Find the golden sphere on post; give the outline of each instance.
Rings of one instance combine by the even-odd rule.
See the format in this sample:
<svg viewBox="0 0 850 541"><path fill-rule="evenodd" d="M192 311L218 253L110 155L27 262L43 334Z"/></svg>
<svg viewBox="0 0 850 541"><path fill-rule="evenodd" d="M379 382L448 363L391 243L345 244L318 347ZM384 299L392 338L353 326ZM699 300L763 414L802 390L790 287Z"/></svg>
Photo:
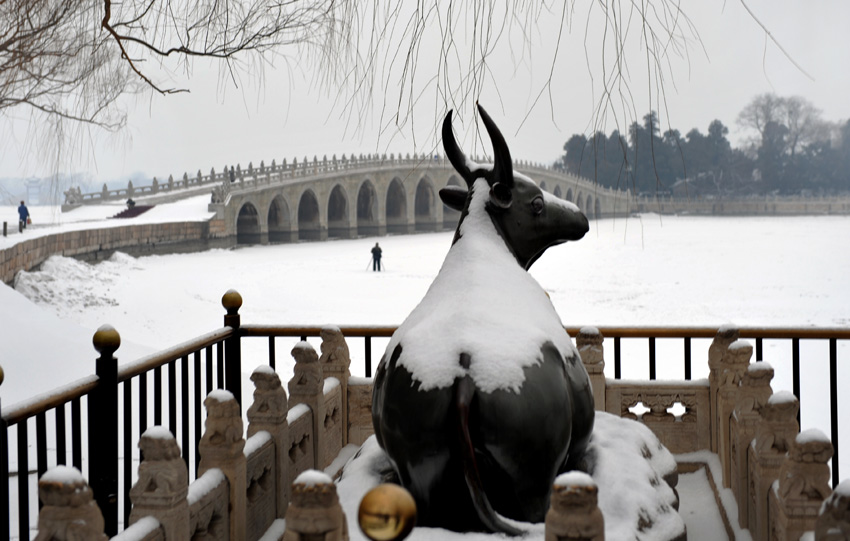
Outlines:
<svg viewBox="0 0 850 541"><path fill-rule="evenodd" d="M102 354L110 354L115 352L120 346L121 341L119 333L109 324L100 326L93 337L93 343L95 350Z"/></svg>
<svg viewBox="0 0 850 541"><path fill-rule="evenodd" d="M233 314L237 313L243 302L241 295L234 289L230 289L223 295L222 300L222 306L226 309L228 314Z"/></svg>
<svg viewBox="0 0 850 541"><path fill-rule="evenodd" d="M416 504L410 493L401 486L394 484L381 484L367 492L361 501L358 512L358 520L360 528L367 537L373 541L399 541L404 539L411 533L416 521Z"/></svg>

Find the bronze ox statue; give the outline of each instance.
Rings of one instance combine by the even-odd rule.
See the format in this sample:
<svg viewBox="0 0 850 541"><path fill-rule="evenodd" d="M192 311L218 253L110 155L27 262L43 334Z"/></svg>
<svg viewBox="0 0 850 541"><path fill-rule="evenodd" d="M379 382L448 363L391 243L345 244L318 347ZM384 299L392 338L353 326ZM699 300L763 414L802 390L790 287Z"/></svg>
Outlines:
<svg viewBox="0 0 850 541"><path fill-rule="evenodd" d="M478 108L494 147L494 165L485 167L466 159L453 137L450 111L444 121L442 135L446 154L469 188L447 187L439 192L444 204L462 212L454 239L443 266L424 298L394 334L375 373L372 416L377 440L388 456L401 483L416 499L419 525L441 527L457 531L521 532L501 517L527 522L543 522L548 507L551 488L557 474L574 469L584 452L593 427L594 406L589 377L547 294L526 271L548 247L583 237L589 228L587 217L575 206L541 190L532 179L513 171L510 153L504 138L483 108Z"/></svg>

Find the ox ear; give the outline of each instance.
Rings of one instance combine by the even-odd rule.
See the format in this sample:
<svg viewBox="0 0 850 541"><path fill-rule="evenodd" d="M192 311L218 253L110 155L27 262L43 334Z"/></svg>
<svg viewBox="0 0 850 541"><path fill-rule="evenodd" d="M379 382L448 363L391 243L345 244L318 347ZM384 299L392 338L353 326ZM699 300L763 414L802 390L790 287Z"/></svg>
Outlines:
<svg viewBox="0 0 850 541"><path fill-rule="evenodd" d="M476 177L470 170L468 165L467 158L458 146L453 134L451 121L453 112L451 109L445 117L442 128L442 136L444 149L448 158L453 166L465 180L468 186L472 185Z"/></svg>
<svg viewBox="0 0 850 541"><path fill-rule="evenodd" d="M466 203L466 200L468 196L468 190L458 186L449 185L439 190L439 195L444 204L450 208L457 211L462 211Z"/></svg>
<svg viewBox="0 0 850 541"><path fill-rule="evenodd" d="M492 142L494 155L494 166L487 179L491 186L497 183L504 183L509 191L513 186L513 176L511 155L506 142L500 131L493 121L481 105L477 104L479 112L487 130Z"/></svg>
<svg viewBox="0 0 850 541"><path fill-rule="evenodd" d="M502 182L496 182L491 186L490 193L490 202L501 209L508 209L512 203L512 189Z"/></svg>

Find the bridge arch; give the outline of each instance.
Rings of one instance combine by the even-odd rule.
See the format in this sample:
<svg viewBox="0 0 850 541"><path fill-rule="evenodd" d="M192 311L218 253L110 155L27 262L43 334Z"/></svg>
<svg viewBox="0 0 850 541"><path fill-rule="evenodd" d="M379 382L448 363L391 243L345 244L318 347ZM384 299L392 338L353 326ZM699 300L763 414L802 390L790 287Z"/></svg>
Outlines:
<svg viewBox="0 0 850 541"><path fill-rule="evenodd" d="M251 202L245 202L240 208L238 213L236 226L237 232L237 244L255 244L260 243L260 225L259 214L255 205Z"/></svg>
<svg viewBox="0 0 850 541"><path fill-rule="evenodd" d="M601 204L599 198L597 198L595 202L594 211L594 218L599 219L600 219L602 215L601 210Z"/></svg>
<svg viewBox="0 0 850 541"><path fill-rule="evenodd" d="M573 193L571 188L568 188L566 196L566 200L572 202L573 200Z"/></svg>
<svg viewBox="0 0 850 541"><path fill-rule="evenodd" d="M540 189L543 190L547 190L546 182L544 181L540 181L539 184Z"/></svg>
<svg viewBox="0 0 850 541"><path fill-rule="evenodd" d="M433 181L427 176L423 176L417 184L415 193L414 204L415 230L423 230L432 231L436 229L436 204L435 189Z"/></svg>
<svg viewBox="0 0 850 541"><path fill-rule="evenodd" d="M365 179L360 185L357 194L356 215L358 235L375 235L379 233L378 204L377 192L373 183L370 179Z"/></svg>
<svg viewBox="0 0 850 541"><path fill-rule="evenodd" d="M392 179L388 186L386 200L386 223L388 232L407 233L407 198L405 190L400 180L397 177Z"/></svg>
<svg viewBox="0 0 850 541"><path fill-rule="evenodd" d="M560 199L562 196L561 187L558 185L556 185L554 189L553 195L556 197Z"/></svg>
<svg viewBox="0 0 850 541"><path fill-rule="evenodd" d="M594 217L591 214L594 209L593 200L592 196L588 195L586 199L586 203L584 207L584 211L586 215L589 219Z"/></svg>
<svg viewBox="0 0 850 541"><path fill-rule="evenodd" d="M267 216L269 242L288 242L292 240L292 231L290 209L285 197L281 194L277 194L270 204Z"/></svg>
<svg viewBox="0 0 850 541"><path fill-rule="evenodd" d="M302 193L299 199L298 208L298 240L320 240L321 236L320 215L318 200L312 189L306 189Z"/></svg>
<svg viewBox="0 0 850 541"><path fill-rule="evenodd" d="M327 202L328 234L329 237L345 237L349 236L349 206L347 193L341 184L336 184L331 191Z"/></svg>
<svg viewBox="0 0 850 541"><path fill-rule="evenodd" d="M456 229L460 216L460 212L453 209L443 204L443 224L445 228L452 229ZM457 186L462 187L464 186L458 176L454 175L451 175L448 180L446 186Z"/></svg>

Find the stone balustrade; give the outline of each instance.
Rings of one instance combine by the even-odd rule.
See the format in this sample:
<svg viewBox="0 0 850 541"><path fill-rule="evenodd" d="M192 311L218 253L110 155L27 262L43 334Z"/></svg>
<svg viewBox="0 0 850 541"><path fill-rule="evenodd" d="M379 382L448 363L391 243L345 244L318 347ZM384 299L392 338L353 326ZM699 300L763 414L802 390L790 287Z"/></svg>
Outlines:
<svg viewBox="0 0 850 541"><path fill-rule="evenodd" d="M130 497L133 505L128 528L115 539L185 540L194 539L234 540L283 539L347 539L349 525L340 507L332 480L337 472L325 471L346 443L360 445L371 433L371 379L350 377L348 349L338 327L322 329L321 357L308 342L300 342L291 350L296 363L288 394L271 367L259 367L251 376L255 389L245 432L237 401L228 391L215 390L205 398L206 424L200 443L199 477L189 485L186 467L174 436L163 427L149 428L138 441L143 457ZM594 392L604 397L598 408L645 423L676 454L715 448L722 468L722 482L736 497L738 509L719 508L758 539L796 540L806 533L809 539L832 540L850 530L850 486L845 481L834 494L829 487L828 462L834 452L829 439L817 430L799 432L796 419L798 401L790 392L771 392L772 369L767 363L751 363L752 347L738 339L737 329L720 328L709 351L710 377L694 382L628 382L596 377ZM72 468L56 467L39 480L39 493L44 505L39 516L39 539L65 538L70 530L84 532L87 539L103 538L103 519L82 476ZM604 519L596 504L596 486L588 476L574 472L558 478L553 488L552 505L546 519L546 539L604 539ZM578 348L592 373L602 362L604 336L589 326L577 337ZM641 402L644 407L642 414L632 411Z"/></svg>
<svg viewBox="0 0 850 541"><path fill-rule="evenodd" d="M110 189L105 183L100 191L83 193L79 187L71 187L65 193L64 211L85 204L96 204L107 201L122 201L132 197L144 197L201 187L205 188L222 183L226 186L243 187L283 182L295 178L334 172L362 169L410 167L421 167L433 164L446 165L447 161L441 155L409 154L393 154L343 155L338 159L335 154L329 159L326 154L320 159L315 154L311 160L305 156L300 160L296 157L290 163L284 158L279 165L274 158L268 166L262 160L257 168L250 162L245 170L238 164L224 167L219 173L213 166L208 174L203 174L200 168L193 177L186 172L177 181L171 174L165 182L154 177L149 185L136 185L129 180L126 188ZM515 168L540 171L572 178L578 178L549 165L522 160L515 160ZM475 161L486 163L489 159L482 157L473 157ZM599 186L599 190L611 190Z"/></svg>

